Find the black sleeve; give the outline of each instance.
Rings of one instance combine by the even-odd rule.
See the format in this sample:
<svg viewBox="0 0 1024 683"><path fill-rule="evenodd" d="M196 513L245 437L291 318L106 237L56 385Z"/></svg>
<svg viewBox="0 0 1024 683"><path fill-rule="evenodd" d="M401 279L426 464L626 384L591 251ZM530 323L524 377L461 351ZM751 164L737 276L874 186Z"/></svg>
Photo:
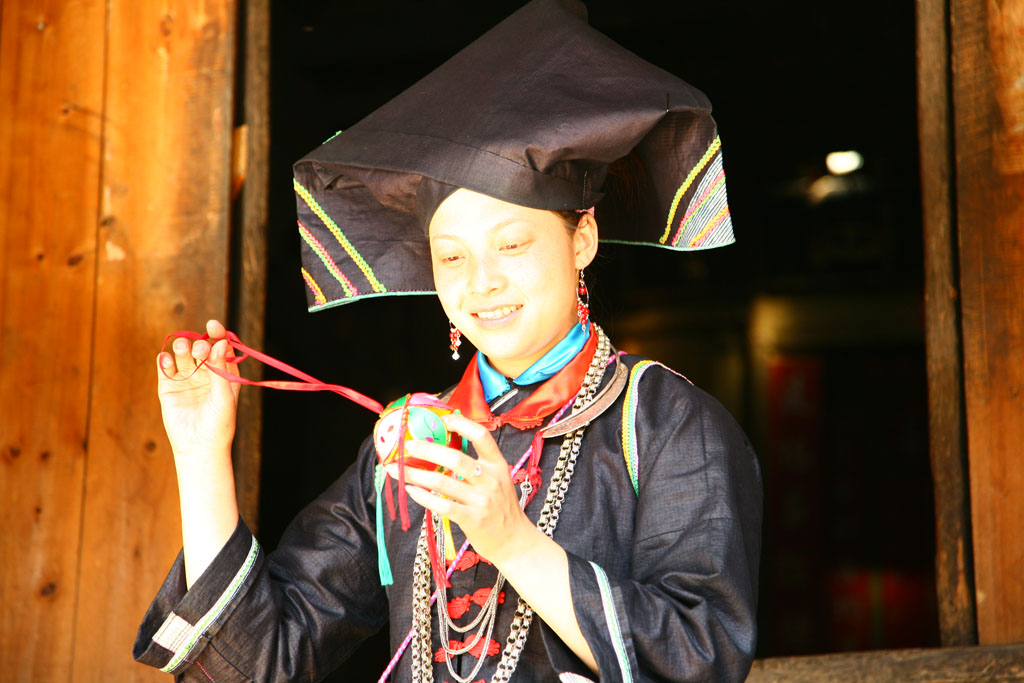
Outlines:
<svg viewBox="0 0 1024 683"><path fill-rule="evenodd" d="M177 559L141 624L133 652L135 659L190 681L317 680L337 666L359 643L387 622L387 600L379 581L376 559L373 474L376 458L367 439L356 464L294 519L275 551L267 556L241 519L234 533L202 576L186 592L182 553Z"/></svg>
<svg viewBox="0 0 1024 683"><path fill-rule="evenodd" d="M717 401L659 366L644 376L635 419L639 486L636 511L630 575L613 575L594 562L569 553L569 567L572 598L579 626L599 664L600 681L742 681L752 664L756 635L756 607L762 500L760 472L753 450L739 426ZM593 677L571 653L554 654L550 634L544 634L555 669Z"/></svg>

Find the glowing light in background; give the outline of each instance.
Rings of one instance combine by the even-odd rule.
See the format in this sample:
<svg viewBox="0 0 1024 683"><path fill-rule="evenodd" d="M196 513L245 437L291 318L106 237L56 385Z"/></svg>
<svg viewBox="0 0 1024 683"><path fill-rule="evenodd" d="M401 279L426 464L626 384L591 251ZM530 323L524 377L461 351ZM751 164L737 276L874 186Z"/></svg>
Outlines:
<svg viewBox="0 0 1024 683"><path fill-rule="evenodd" d="M830 173L834 175L844 175L863 168L864 158L859 152L852 150L847 151L838 151L829 153L826 157L826 165Z"/></svg>

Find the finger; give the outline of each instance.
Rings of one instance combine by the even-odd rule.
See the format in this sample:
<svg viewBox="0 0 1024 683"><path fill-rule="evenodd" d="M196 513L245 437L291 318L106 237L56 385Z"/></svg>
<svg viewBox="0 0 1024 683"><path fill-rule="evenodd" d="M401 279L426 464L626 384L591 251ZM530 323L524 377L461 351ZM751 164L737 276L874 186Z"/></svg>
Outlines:
<svg viewBox="0 0 1024 683"><path fill-rule="evenodd" d="M405 473L405 483L414 485L431 492L447 496L464 503L468 503L475 499L473 490L470 484L440 472L424 470L412 467L407 467Z"/></svg>
<svg viewBox="0 0 1024 683"><path fill-rule="evenodd" d="M222 323L214 318L206 322L206 330L211 340L215 341L224 338L226 334L226 329Z"/></svg>
<svg viewBox="0 0 1024 683"><path fill-rule="evenodd" d="M460 451L438 443L415 440L411 440L405 443L406 452L411 456L428 461L452 471L456 474L465 478L469 477L475 472L478 462Z"/></svg>
<svg viewBox="0 0 1024 683"><path fill-rule="evenodd" d="M172 351L174 355L175 366L180 373L189 373L195 370L196 364L194 359L191 354L191 347L188 340L184 338L175 338L172 343Z"/></svg>
<svg viewBox="0 0 1024 683"><path fill-rule="evenodd" d="M231 355L231 348L227 339L221 339L211 349L208 362L211 366L234 376L241 376L237 363L227 363L227 357ZM237 396L241 386L234 382L230 383Z"/></svg>
<svg viewBox="0 0 1024 683"><path fill-rule="evenodd" d="M482 462L507 466L505 459L490 433L486 428L458 413L451 413L443 417L444 424L451 430L467 438L473 445L479 457Z"/></svg>
<svg viewBox="0 0 1024 683"><path fill-rule="evenodd" d="M193 342L191 350L191 355L195 360L200 362L208 359L210 353L211 347L210 343L205 340L200 339Z"/></svg>
<svg viewBox="0 0 1024 683"><path fill-rule="evenodd" d="M174 358L170 353L162 352L157 355L156 359L158 371L158 380L162 380L174 376L176 370Z"/></svg>
<svg viewBox="0 0 1024 683"><path fill-rule="evenodd" d="M208 362L215 367L226 370L238 374L237 365L233 364L229 365L226 361L227 356L229 356L232 349L226 339L221 339L214 344L210 351Z"/></svg>
<svg viewBox="0 0 1024 683"><path fill-rule="evenodd" d="M455 501L437 496L422 488L407 484L405 489L410 498L423 507L436 513L444 517L457 521L457 517L455 514L458 505Z"/></svg>

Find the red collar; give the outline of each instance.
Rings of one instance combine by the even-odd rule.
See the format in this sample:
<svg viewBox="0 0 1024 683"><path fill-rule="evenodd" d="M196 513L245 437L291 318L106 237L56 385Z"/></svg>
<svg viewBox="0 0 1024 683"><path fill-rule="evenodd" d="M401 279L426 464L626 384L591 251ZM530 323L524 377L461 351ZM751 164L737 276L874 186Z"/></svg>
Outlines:
<svg viewBox="0 0 1024 683"><path fill-rule="evenodd" d="M557 373L545 382L529 396L508 412L498 416L493 415L485 399L479 373L476 354L470 361L461 380L448 400L449 406L492 431L505 424L510 424L519 429L527 429L539 426L543 420L567 403L580 389L597 347L598 335L592 326L589 338L581 351Z"/></svg>

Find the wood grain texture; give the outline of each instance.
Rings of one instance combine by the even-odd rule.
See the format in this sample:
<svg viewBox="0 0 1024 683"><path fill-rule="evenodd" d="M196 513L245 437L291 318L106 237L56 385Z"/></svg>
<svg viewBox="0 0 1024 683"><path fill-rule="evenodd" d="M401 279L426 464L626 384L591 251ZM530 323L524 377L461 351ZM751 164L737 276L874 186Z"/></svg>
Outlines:
<svg viewBox="0 0 1024 683"><path fill-rule="evenodd" d="M103 0L74 2L7 0L0 4L0 325L0 535L0 677L7 681L66 681L70 677L85 462L99 180L105 10Z"/></svg>
<svg viewBox="0 0 1024 683"><path fill-rule="evenodd" d="M77 681L165 680L164 675L132 662L131 648L139 622L181 544L176 481L155 395L155 356L166 333L183 328L200 329L207 318L224 316L226 306L229 185L236 11L233 0L114 0L109 2L107 76L101 192L96 326L89 438L91 457L86 477L80 602L74 662Z"/></svg>
<svg viewBox="0 0 1024 683"><path fill-rule="evenodd" d="M755 661L747 683L907 683L918 681L933 683L954 683L1004 681L1019 681L1024 679L1024 644L981 647L953 647L848 653L803 657L771 658Z"/></svg>
<svg viewBox="0 0 1024 683"><path fill-rule="evenodd" d="M243 88L245 125L247 129L245 144L246 172L235 222L236 229L240 231L236 309L232 313L232 326L246 343L255 348L263 348L265 336L268 197L269 188L270 82L270 0L244 0L245 43ZM262 442L262 393L258 390L243 390L240 395L237 431L233 451L237 495L240 513L254 531L258 528L258 513ZM243 367L244 376L256 380L262 379L262 365L250 363Z"/></svg>
<svg viewBox="0 0 1024 683"><path fill-rule="evenodd" d="M960 281L961 285L965 399L969 455L977 614L979 642L986 644L1024 641L1024 536L1021 532L1024 515L1024 469L1021 465L1021 445L1024 441L1024 225L1024 174L1006 172L1005 149L993 142L1000 139L1004 122L997 105L996 85L1008 78L1017 83L1024 73L1013 73L1023 56L1024 40L1015 39L994 50L993 11L1009 16L1021 0L953 0L951 5Z"/></svg>
<svg viewBox="0 0 1024 683"><path fill-rule="evenodd" d="M977 638L966 439L964 422L962 361L953 179L952 109L949 68L948 0L917 0L917 49L918 105L925 263L925 302L930 456L934 490L936 525L936 582L941 640L945 646L977 644Z"/></svg>

